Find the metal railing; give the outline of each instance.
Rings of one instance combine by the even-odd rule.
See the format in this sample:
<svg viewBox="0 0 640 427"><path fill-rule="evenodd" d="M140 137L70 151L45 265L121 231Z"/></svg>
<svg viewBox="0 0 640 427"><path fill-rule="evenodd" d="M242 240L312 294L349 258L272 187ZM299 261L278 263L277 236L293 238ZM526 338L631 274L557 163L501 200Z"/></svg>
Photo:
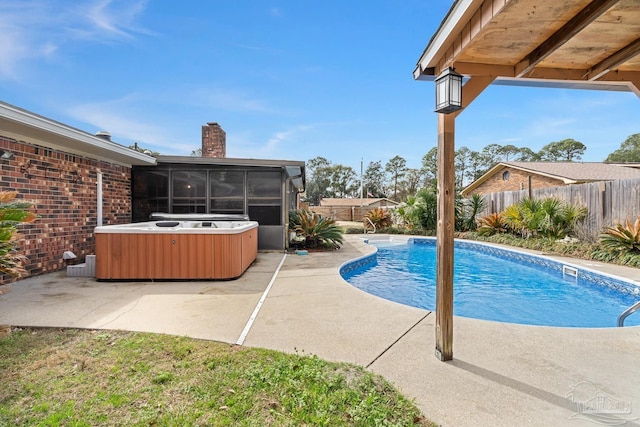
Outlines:
<svg viewBox="0 0 640 427"><path fill-rule="evenodd" d="M371 234L375 234L376 230L376 226L375 225L371 220L370 218L366 217L363 218L370 223L373 228L373 230L371 233ZM365 234L367 234L367 229L366 222L364 228Z"/></svg>
<svg viewBox="0 0 640 427"><path fill-rule="evenodd" d="M622 312L619 316L617 322L617 326L619 327L623 327L624 325L624 321L628 316L637 311L640 310L640 301L638 301Z"/></svg>

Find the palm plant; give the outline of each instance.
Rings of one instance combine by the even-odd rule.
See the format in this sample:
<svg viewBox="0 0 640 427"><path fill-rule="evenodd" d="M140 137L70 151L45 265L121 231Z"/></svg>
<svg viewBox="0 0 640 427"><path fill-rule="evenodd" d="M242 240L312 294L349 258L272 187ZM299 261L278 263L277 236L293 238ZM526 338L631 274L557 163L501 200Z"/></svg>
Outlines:
<svg viewBox="0 0 640 427"><path fill-rule="evenodd" d="M586 217L587 213L587 208L568 204L556 198L547 198L542 200L540 208L544 215L540 230L540 234L546 237L557 239L563 238L570 234L574 229L577 223Z"/></svg>
<svg viewBox="0 0 640 427"><path fill-rule="evenodd" d="M500 233L504 233L508 231L507 226L503 217L501 213L494 213L483 217L478 220L479 225L477 229L478 235L489 236Z"/></svg>
<svg viewBox="0 0 640 427"><path fill-rule="evenodd" d="M416 215L419 221L420 226L425 230L435 230L437 227L437 194L434 190L425 188L418 191L416 197L419 201Z"/></svg>
<svg viewBox="0 0 640 427"><path fill-rule="evenodd" d="M407 197L406 202L400 204L394 209L394 213L399 216L404 225L410 229L435 230L437 223L437 195L435 190L431 188L424 188L417 191L416 195Z"/></svg>
<svg viewBox="0 0 640 427"><path fill-rule="evenodd" d="M414 217L414 214L416 210L416 206L417 200L415 196L408 196L405 202L401 203L393 209L392 207L392 212L398 219L401 225L409 229L415 228L417 226L417 222Z"/></svg>
<svg viewBox="0 0 640 427"><path fill-rule="evenodd" d="M468 199L461 202L459 211L457 212L458 221L456 221L461 231L474 231L477 227L477 217L481 211L483 211L486 206L486 200L479 194L475 193Z"/></svg>
<svg viewBox="0 0 640 427"><path fill-rule="evenodd" d="M387 228L391 226L393 222L390 212L381 208L375 208L366 213L365 218L369 220L366 222L365 227L370 228L368 227L374 226L376 229Z"/></svg>
<svg viewBox="0 0 640 427"><path fill-rule="evenodd" d="M15 200L19 192L13 191L0 192L0 272L14 277L18 277L25 273L23 263L26 258L17 252L18 243L17 226L22 223L32 222L37 216L33 213L27 210L31 208L32 203L21 200Z"/></svg>
<svg viewBox="0 0 640 427"><path fill-rule="evenodd" d="M326 247L332 249L339 248L341 243L343 242L342 229L335 224L335 220L331 219L307 210L302 209L297 211L297 218L298 224L293 228L298 236L304 237L303 247L309 248Z"/></svg>
<svg viewBox="0 0 640 427"><path fill-rule="evenodd" d="M508 230L515 234L519 234L526 237L526 221L519 205L515 204L507 207L502 213L502 217L505 225Z"/></svg>
<svg viewBox="0 0 640 427"><path fill-rule="evenodd" d="M578 222L585 218L587 214L586 208L568 204L556 198L551 197L540 200L525 198L518 203L508 207L503 212L506 225L515 233L520 234L524 237L534 237L539 236L557 239L562 238L573 232Z"/></svg>
<svg viewBox="0 0 640 427"><path fill-rule="evenodd" d="M600 241L604 249L610 252L617 254L630 253L635 252L640 253L640 215L633 224L628 218L624 224L617 222L613 227L606 227L600 237Z"/></svg>

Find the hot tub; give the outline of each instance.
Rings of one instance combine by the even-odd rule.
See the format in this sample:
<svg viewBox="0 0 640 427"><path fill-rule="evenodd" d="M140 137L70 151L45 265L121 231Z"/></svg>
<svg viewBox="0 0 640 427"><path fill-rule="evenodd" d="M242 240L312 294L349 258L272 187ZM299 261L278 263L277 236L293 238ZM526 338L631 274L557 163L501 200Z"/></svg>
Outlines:
<svg viewBox="0 0 640 427"><path fill-rule="evenodd" d="M146 222L117 225L100 226L95 228L96 253L96 276L97 280L164 279L231 279L241 276L257 257L257 240L258 223L254 221L238 220L219 220L208 218L196 220L184 220L179 217Z"/></svg>

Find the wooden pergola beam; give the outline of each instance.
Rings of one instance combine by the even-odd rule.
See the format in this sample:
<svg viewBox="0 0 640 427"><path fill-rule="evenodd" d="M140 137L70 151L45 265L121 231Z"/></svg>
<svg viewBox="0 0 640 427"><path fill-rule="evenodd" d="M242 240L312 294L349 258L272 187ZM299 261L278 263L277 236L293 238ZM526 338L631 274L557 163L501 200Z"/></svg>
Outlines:
<svg viewBox="0 0 640 427"><path fill-rule="evenodd" d="M456 62L452 65L458 73L469 76L498 76L515 77L515 70L513 66L507 65L502 65L467 62Z"/></svg>
<svg viewBox="0 0 640 427"><path fill-rule="evenodd" d="M613 69L626 62L640 53L640 37L633 42L616 52L593 67L588 72L588 80L591 81L597 80L604 75Z"/></svg>
<svg viewBox="0 0 640 427"><path fill-rule="evenodd" d="M619 0L593 0L570 20L531 52L515 66L516 77L524 77L531 71L543 60L568 41L604 13Z"/></svg>

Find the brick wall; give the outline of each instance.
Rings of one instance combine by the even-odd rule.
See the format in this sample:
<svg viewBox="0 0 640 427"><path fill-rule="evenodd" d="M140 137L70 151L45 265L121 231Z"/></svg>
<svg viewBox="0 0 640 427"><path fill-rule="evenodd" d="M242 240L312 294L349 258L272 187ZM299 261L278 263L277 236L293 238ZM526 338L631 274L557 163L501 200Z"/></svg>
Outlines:
<svg viewBox="0 0 640 427"><path fill-rule="evenodd" d="M0 191L19 191L18 197L34 201L33 211L39 216L34 223L19 226L23 240L19 251L28 257L25 267L29 275L37 275L66 268L61 254L67 250L74 252L81 261L86 255L94 253L94 228L97 223L96 181L98 171L103 173L103 225L131 222L130 168L56 150L0 136L0 148L14 153L13 158L0 160ZM6 276L0 276L0 284L12 280Z"/></svg>
<svg viewBox="0 0 640 427"><path fill-rule="evenodd" d="M532 189L560 186L564 185L563 181L512 168L505 168L490 178L475 189L474 193L484 194L507 191L515 191L529 188L529 176L531 176L531 183ZM509 175L509 179L505 180L503 176L506 171Z"/></svg>
<svg viewBox="0 0 640 427"><path fill-rule="evenodd" d="M210 122L206 125L202 126L202 157L226 158L226 134L219 124L214 122Z"/></svg>

